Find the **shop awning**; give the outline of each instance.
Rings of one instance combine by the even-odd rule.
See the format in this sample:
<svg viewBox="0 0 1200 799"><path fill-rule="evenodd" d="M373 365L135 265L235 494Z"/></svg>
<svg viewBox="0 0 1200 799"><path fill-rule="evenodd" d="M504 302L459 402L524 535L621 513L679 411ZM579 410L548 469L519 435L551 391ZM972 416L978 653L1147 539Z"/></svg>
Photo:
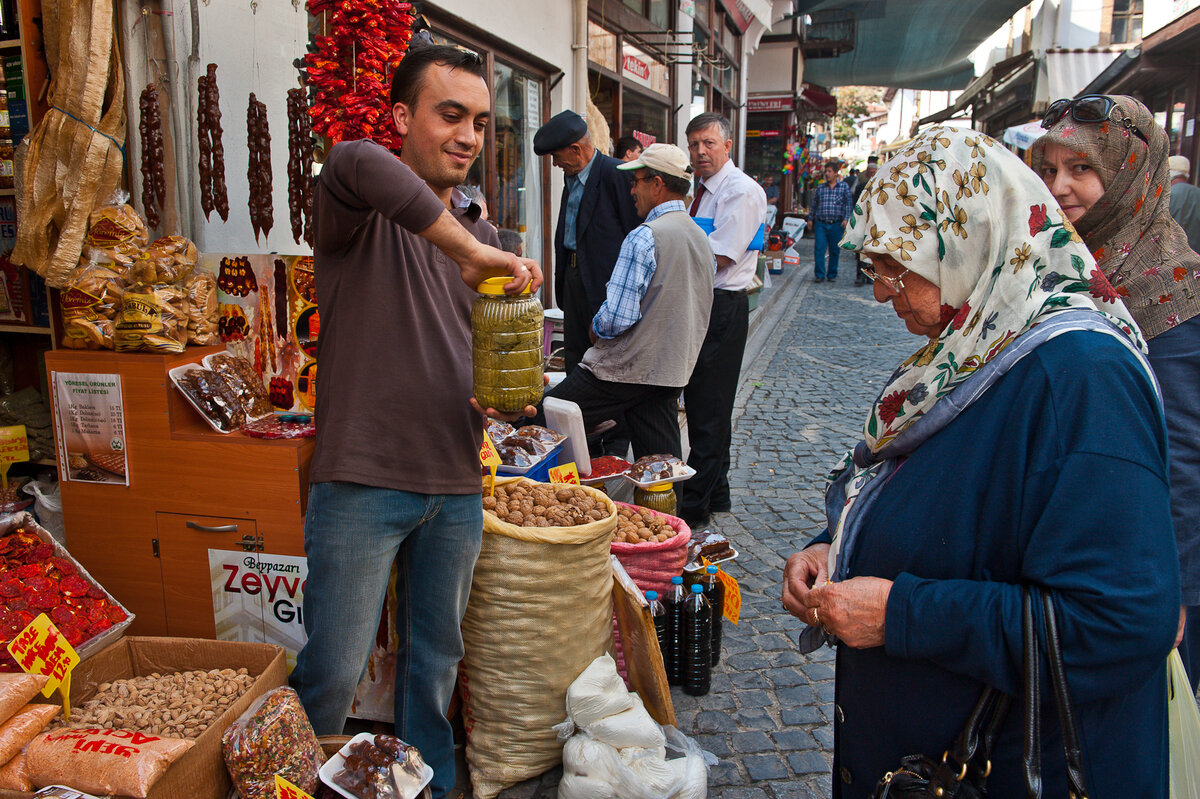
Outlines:
<svg viewBox="0 0 1200 799"><path fill-rule="evenodd" d="M878 85L902 88L949 90L968 86L974 75L974 67L966 58L1025 4L1027 0L910 0L882 2L831 0L797 0L799 14L835 8L852 12L855 17L855 48L835 58L807 60L805 66L805 79L827 86L856 85Z"/></svg>
<svg viewBox="0 0 1200 799"><path fill-rule="evenodd" d="M819 113L829 116L835 115L837 110L837 100L834 96L820 90L806 86L801 95L801 99L804 105L815 110Z"/></svg>
<svg viewBox="0 0 1200 799"><path fill-rule="evenodd" d="M1015 76L1021 77L1033 68L1034 61L1032 52L1027 51L996 63L972 81L956 99L954 103L949 107L919 120L919 126L938 123L957 116L973 105L979 95L989 90L995 90L1011 83Z"/></svg>
<svg viewBox="0 0 1200 799"><path fill-rule="evenodd" d="M1010 127L1003 132L1002 140L1006 144L1024 150L1029 149L1035 141L1046 132L1041 126L1040 121L1033 121L1024 124Z"/></svg>
<svg viewBox="0 0 1200 799"><path fill-rule="evenodd" d="M1047 50L1040 61L1034 97L1035 110L1043 109L1056 99L1073 97L1099 75L1122 54L1124 48L1090 48L1078 50Z"/></svg>

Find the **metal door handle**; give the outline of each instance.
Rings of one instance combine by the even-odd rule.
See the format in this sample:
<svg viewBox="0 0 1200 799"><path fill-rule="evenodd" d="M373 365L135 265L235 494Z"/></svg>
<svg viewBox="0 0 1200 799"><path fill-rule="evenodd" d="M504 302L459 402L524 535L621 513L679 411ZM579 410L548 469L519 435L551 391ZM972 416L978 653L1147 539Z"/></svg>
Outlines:
<svg viewBox="0 0 1200 799"><path fill-rule="evenodd" d="M217 526L205 526L193 521L187 521L185 527L204 532L227 533L238 532L238 524L232 524Z"/></svg>

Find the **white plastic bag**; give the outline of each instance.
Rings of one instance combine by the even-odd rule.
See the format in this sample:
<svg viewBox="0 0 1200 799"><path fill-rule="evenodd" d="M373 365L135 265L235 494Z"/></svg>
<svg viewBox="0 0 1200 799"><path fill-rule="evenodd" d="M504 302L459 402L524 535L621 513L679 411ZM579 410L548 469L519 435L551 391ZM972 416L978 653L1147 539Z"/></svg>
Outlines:
<svg viewBox="0 0 1200 799"><path fill-rule="evenodd" d="M1200 796L1200 715L1191 685L1177 649L1168 656L1168 712L1170 755L1170 799L1189 799Z"/></svg>
<svg viewBox="0 0 1200 799"><path fill-rule="evenodd" d="M41 526L49 532L53 538L61 544L65 545L65 537L61 496L59 482L54 477L32 481L22 487L22 491L35 497L34 514Z"/></svg>
<svg viewBox="0 0 1200 799"><path fill-rule="evenodd" d="M646 710L640 697L635 693L628 693L634 704L629 710L601 719L593 724L582 727L594 738L617 749L623 749L628 747L653 749L664 746L665 742L662 730Z"/></svg>
<svg viewBox="0 0 1200 799"><path fill-rule="evenodd" d="M627 747L620 750L593 738L586 731L573 736L564 747L563 758L564 777L559 786L557 799L606 799L610 796L626 799L707 799L707 768L718 760L672 726L659 729L668 747L648 748ZM669 749L674 759L664 759Z"/></svg>
<svg viewBox="0 0 1200 799"><path fill-rule="evenodd" d="M603 719L628 710L634 706L632 696L617 672L615 662L609 654L605 653L592 662L567 689L566 702L567 714L576 726L586 728Z"/></svg>

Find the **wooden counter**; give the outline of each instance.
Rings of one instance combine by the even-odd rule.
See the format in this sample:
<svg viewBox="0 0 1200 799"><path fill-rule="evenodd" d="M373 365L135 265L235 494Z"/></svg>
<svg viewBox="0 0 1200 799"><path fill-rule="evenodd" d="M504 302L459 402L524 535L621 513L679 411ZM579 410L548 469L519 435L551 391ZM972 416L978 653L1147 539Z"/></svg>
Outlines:
<svg viewBox="0 0 1200 799"><path fill-rule="evenodd" d="M68 549L104 587L138 615L129 634L215 638L211 584L207 552L211 548L303 556L303 523L313 439L265 440L214 432L171 384L167 371L223 348L191 348L178 355L57 350L45 355L50 385L55 372L120 374L125 418L128 486L62 481L61 490ZM65 471L66 454L59 451L60 478Z"/></svg>

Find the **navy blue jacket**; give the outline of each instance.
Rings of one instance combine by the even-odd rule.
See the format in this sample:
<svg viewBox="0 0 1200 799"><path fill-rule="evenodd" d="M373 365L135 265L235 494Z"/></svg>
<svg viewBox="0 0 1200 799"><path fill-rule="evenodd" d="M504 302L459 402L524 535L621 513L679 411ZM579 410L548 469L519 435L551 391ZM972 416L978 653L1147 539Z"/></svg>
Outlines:
<svg viewBox="0 0 1200 799"><path fill-rule="evenodd" d="M630 192L629 173L616 170L621 161L597 152L585 186L576 222L577 258L589 304L588 319L594 316L606 298L606 286L615 265L623 240L642 221ZM566 271L566 251L564 240L568 189L564 186L555 236L555 295L561 302Z"/></svg>
<svg viewBox="0 0 1200 799"><path fill-rule="evenodd" d="M1174 640L1180 604L1178 561L1169 510L1164 421L1149 378L1122 344L1103 334L1071 331L1038 347L961 415L912 454L893 475L868 513L849 565L851 573L894 580L886 609L885 646L862 650L839 646L837 662L834 797L868 797L878 779L909 753L940 757L953 741L985 684L1021 696L1021 583L1036 584L1054 597L1070 690L1080 727L1089 798L1165 797L1167 788L1166 658ZM1024 797L1020 765L1022 711L1016 702L996 744L987 793L999 797ZM1053 697L1043 679L1042 768L1046 796L1067 796L1063 754Z"/></svg>

